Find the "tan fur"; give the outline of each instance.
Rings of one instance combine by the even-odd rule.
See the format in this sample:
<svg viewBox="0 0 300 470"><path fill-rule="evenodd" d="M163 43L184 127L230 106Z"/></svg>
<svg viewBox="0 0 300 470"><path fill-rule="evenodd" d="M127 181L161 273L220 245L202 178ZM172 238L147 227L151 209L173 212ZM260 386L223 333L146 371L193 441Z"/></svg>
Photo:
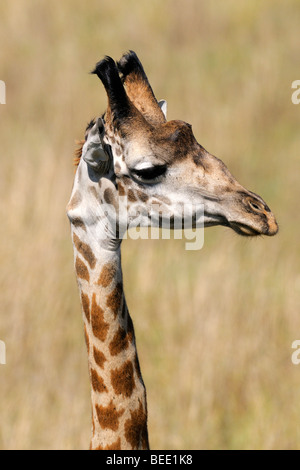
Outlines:
<svg viewBox="0 0 300 470"><path fill-rule="evenodd" d="M75 167L77 167L79 165L81 158L83 146L85 142L85 140L76 140L75 143L77 146L77 147L74 151L74 155L73 162Z"/></svg>

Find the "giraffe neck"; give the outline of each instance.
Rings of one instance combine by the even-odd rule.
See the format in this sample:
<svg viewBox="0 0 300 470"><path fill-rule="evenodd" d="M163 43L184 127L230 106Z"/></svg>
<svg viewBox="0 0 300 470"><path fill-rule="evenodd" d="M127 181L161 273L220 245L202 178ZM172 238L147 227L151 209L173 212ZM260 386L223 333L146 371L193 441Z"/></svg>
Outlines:
<svg viewBox="0 0 300 470"><path fill-rule="evenodd" d="M92 417L93 426L91 444L91 449L148 449L147 413L146 392L140 370L136 346L133 324L127 308L123 287L121 260L121 244L115 242L102 244L96 243L99 228L97 224L85 225L80 217L76 216L76 210L80 207L81 197L77 194L75 185L70 205L73 209L74 215L70 217L73 241L76 271L81 300L88 355L89 370L91 383Z"/></svg>

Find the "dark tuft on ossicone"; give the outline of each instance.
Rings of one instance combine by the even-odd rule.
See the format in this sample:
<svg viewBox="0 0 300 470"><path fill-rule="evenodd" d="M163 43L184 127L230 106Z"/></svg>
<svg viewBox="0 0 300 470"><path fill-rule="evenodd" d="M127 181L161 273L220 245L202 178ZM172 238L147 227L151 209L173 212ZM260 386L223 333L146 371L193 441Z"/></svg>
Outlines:
<svg viewBox="0 0 300 470"><path fill-rule="evenodd" d="M113 113L114 119L120 119L126 117L130 114L130 105L116 65L115 61L109 56L105 56L105 58L100 61L96 64L95 69L91 73L97 75L102 82L106 90L108 97L111 109Z"/></svg>
<svg viewBox="0 0 300 470"><path fill-rule="evenodd" d="M123 81L127 78L126 77L132 73L139 76L146 82L149 84L148 79L145 72L143 67L135 52L131 50L129 52L123 55L121 59L117 62L117 66L120 73Z"/></svg>

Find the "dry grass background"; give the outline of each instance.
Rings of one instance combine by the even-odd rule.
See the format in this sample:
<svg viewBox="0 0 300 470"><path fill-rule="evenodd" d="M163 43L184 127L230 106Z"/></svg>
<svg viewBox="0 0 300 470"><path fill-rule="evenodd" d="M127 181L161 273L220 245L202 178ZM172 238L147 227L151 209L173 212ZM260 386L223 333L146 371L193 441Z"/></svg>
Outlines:
<svg viewBox="0 0 300 470"><path fill-rule="evenodd" d="M278 217L281 231L274 239L244 240L223 227L206 230L204 248L199 252L185 252L184 241L124 241L123 260L128 303L136 326L139 354L148 391L150 436L152 449L281 449L300 448L300 368L291 363L291 341L300 338L299 165L299 129L300 107L291 103L291 82L299 78L299 0L232 1L167 0L139 1L90 1L0 0L0 77L7 85L7 105L0 105L0 216L1 220L0 245L1 273L0 338L7 343L7 365L0 367L0 449L79 449L88 447L90 431L90 395L79 298L73 268L73 255L65 209L73 182L72 156L75 138L81 138L87 121L104 110L107 100L101 84L87 72L107 53L117 59L128 49L134 49L141 58L157 96L168 100L169 119L178 118L191 122L198 141L212 153L223 159L240 182L265 198Z"/></svg>

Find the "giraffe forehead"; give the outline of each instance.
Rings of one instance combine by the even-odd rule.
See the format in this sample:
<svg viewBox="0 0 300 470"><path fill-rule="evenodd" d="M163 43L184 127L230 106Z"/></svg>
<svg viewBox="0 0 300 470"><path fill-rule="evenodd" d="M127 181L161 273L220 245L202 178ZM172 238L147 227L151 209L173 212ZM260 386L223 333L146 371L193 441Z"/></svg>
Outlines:
<svg viewBox="0 0 300 470"><path fill-rule="evenodd" d="M200 154L206 151L199 145L194 136L191 125L183 121L175 120L164 123L158 126L143 126L143 121L132 119L130 130L122 129L122 133L118 128L114 127L113 122L106 122L104 142L110 145L112 149L114 157L114 164L118 163L117 168L118 173L123 172L129 167L142 169L142 165L149 166L153 165L166 164L171 165L176 161L181 160L185 160L189 161L191 157L199 160Z"/></svg>
<svg viewBox="0 0 300 470"><path fill-rule="evenodd" d="M117 169L121 169L123 172L127 168L143 169L160 164L165 164L168 159L167 156L167 149L164 151L159 151L151 140L145 139L139 139L135 140L130 140L122 144L114 143L112 146L114 157L114 163L117 164Z"/></svg>

